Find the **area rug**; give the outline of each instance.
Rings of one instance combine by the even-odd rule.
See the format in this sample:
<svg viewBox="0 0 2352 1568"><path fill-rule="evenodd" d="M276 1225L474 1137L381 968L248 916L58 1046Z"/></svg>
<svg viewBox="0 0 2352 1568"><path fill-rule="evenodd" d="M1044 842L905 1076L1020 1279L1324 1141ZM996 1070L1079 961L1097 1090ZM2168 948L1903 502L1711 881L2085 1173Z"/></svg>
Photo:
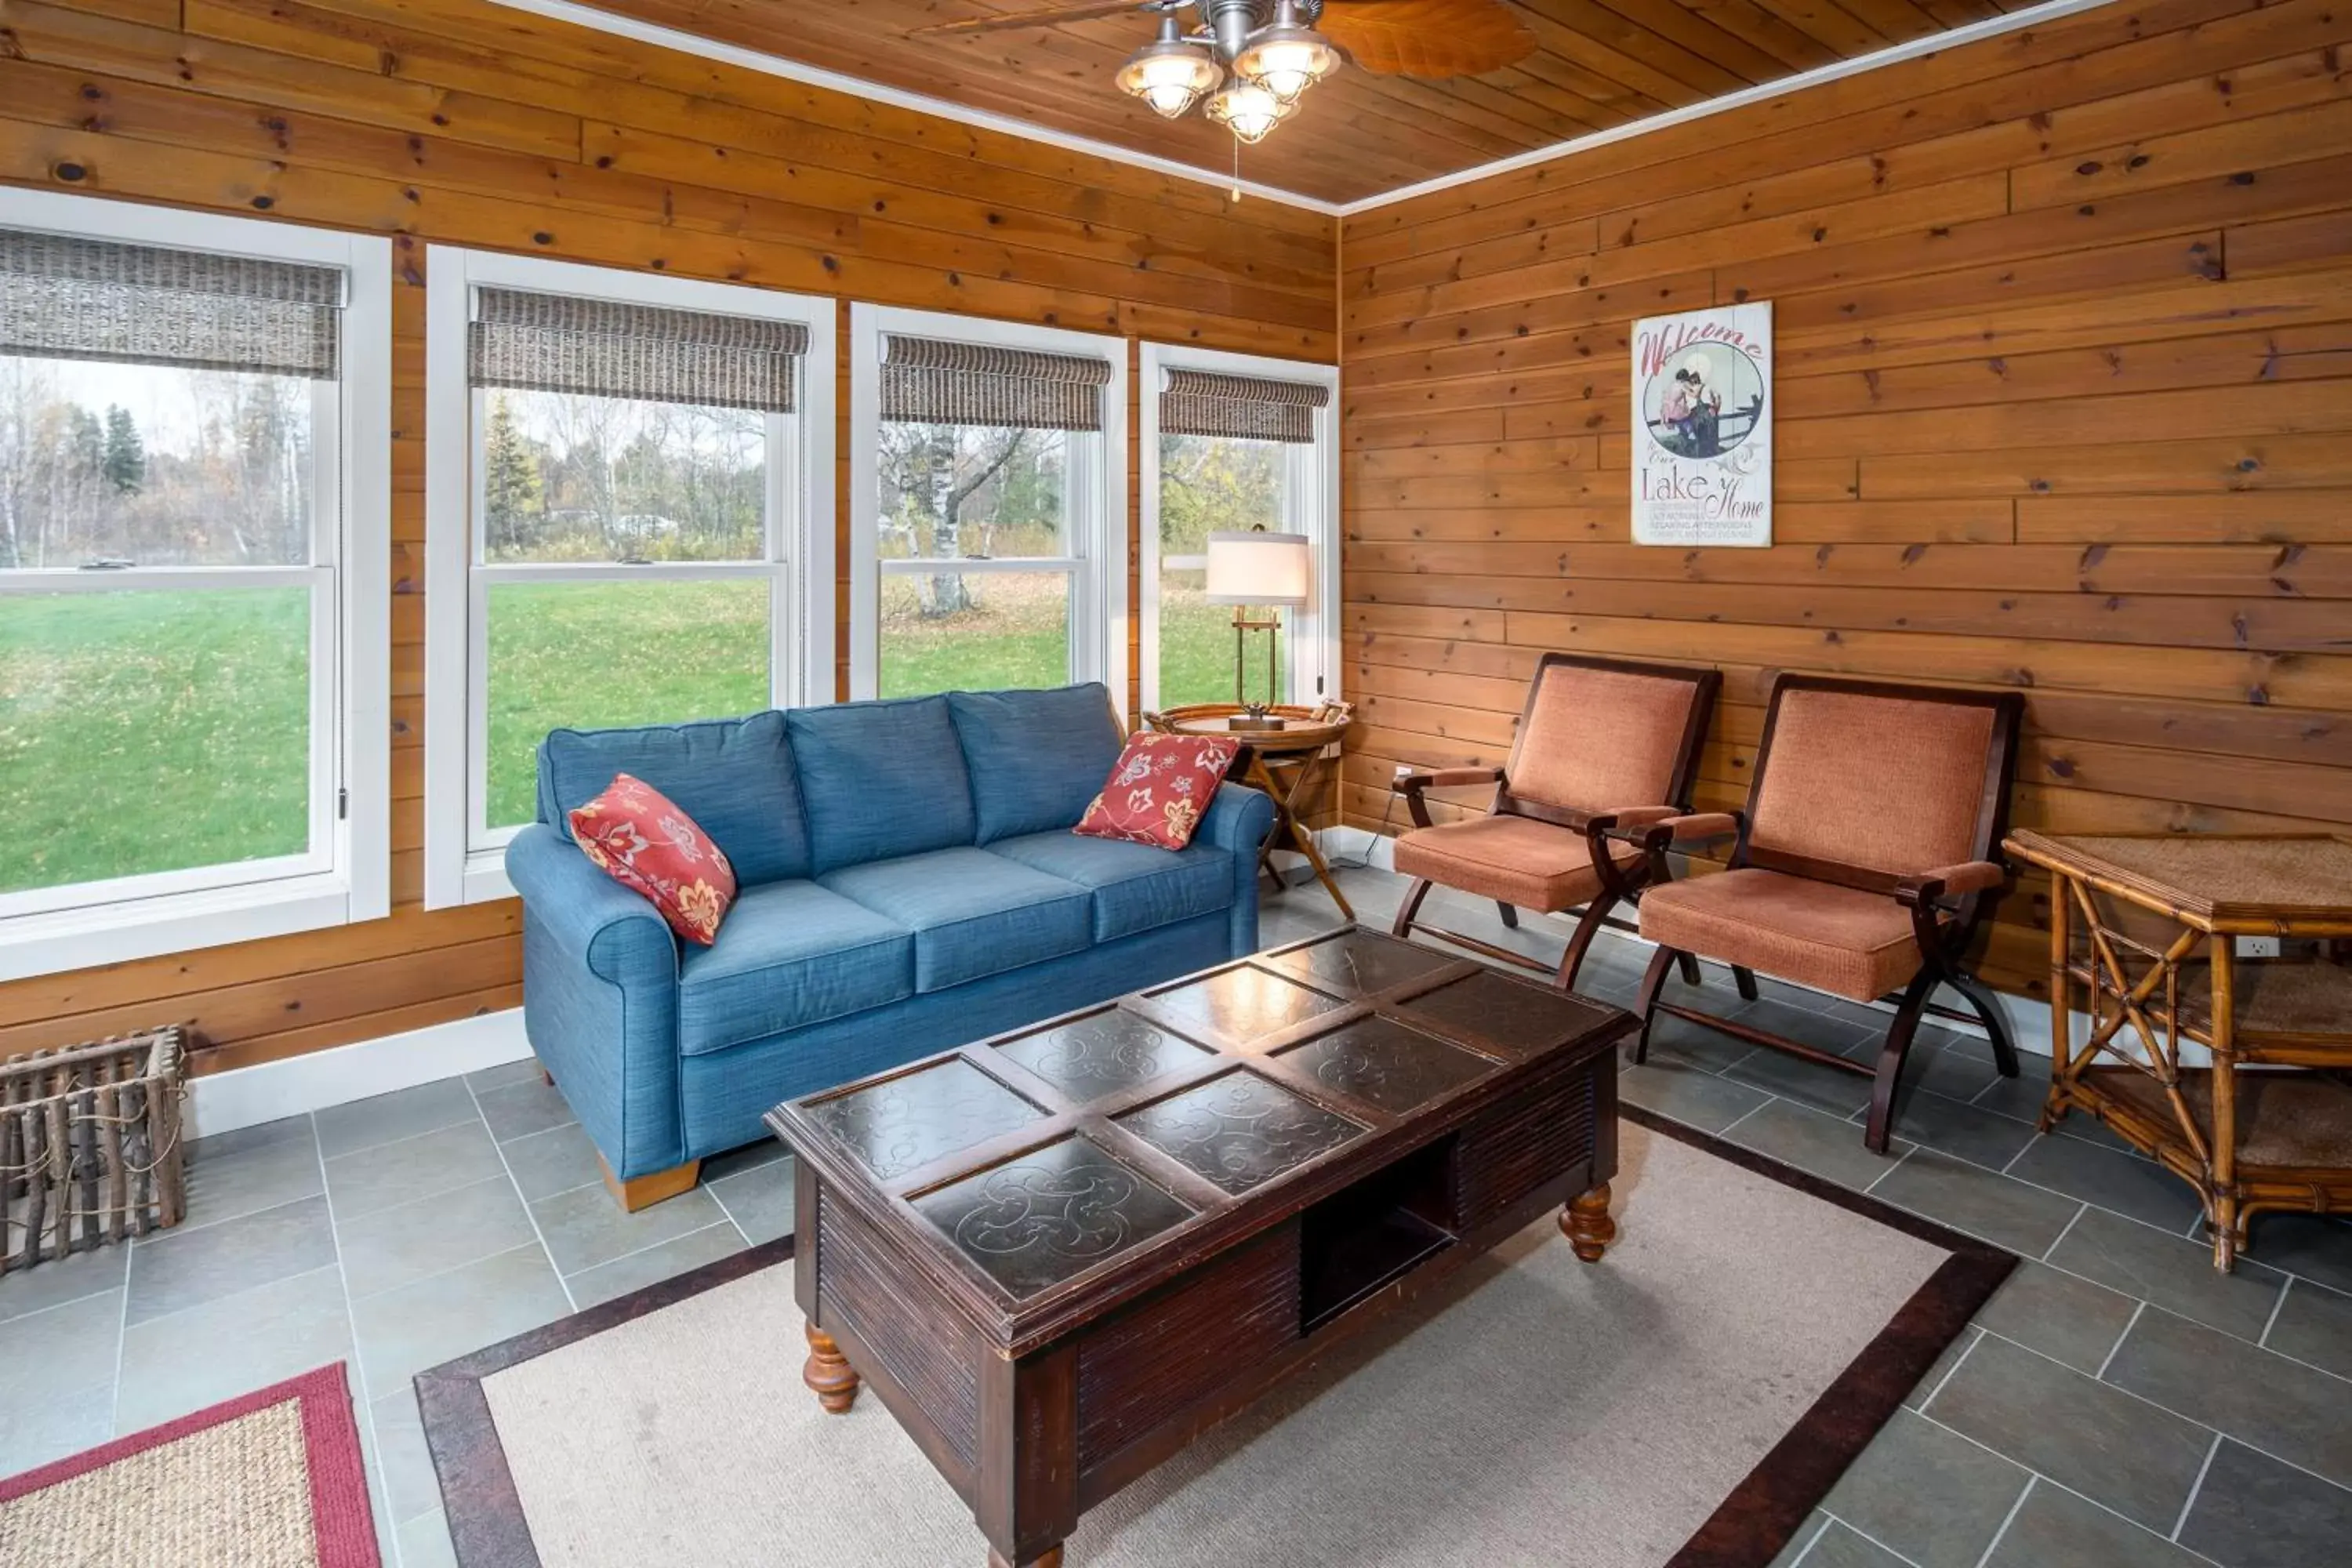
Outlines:
<svg viewBox="0 0 2352 1568"><path fill-rule="evenodd" d="M55 1568L380 1568L363 1463L343 1364L338 1363L0 1482L0 1563Z"/></svg>
<svg viewBox="0 0 2352 1568"><path fill-rule="evenodd" d="M1299 1568L1557 1563L1585 1568L1763 1568L2014 1263L2007 1255L1675 1124L1629 1112L1615 1187L1621 1237L1599 1265L1580 1264L1548 1217L1085 1515L1066 1546L1073 1568L1182 1568L1261 1561ZM461 1568L716 1568L856 1563L865 1568L981 1568L988 1548L964 1506L876 1397L828 1417L799 1379L804 1349L785 1240L452 1363L419 1378L420 1398Z"/></svg>

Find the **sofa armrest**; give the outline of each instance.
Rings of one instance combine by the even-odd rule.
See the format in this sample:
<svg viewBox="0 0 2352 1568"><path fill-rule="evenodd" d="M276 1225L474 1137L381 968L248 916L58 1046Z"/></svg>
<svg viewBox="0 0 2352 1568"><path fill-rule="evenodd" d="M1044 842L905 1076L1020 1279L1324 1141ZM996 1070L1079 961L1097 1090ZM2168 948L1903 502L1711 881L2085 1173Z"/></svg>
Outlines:
<svg viewBox="0 0 2352 1568"><path fill-rule="evenodd" d="M626 1180L673 1167L685 1160L678 1053L678 954L677 940L650 903L612 879L551 826L526 826L508 847L505 869L524 901L524 1008L526 1030L535 1051L614 1174Z"/></svg>
<svg viewBox="0 0 2352 1568"><path fill-rule="evenodd" d="M1260 790L1229 783L1221 784L1194 838L1232 853L1234 882L1233 900L1228 910L1228 957L1238 958L1256 950L1258 943L1258 852L1275 821L1273 801Z"/></svg>
<svg viewBox="0 0 2352 1568"><path fill-rule="evenodd" d="M677 957L676 939L654 906L593 865L579 848L549 825L534 824L525 827L509 846L504 865L530 917L542 922L556 942L599 978L616 984L675 983Z"/></svg>
<svg viewBox="0 0 2352 1568"><path fill-rule="evenodd" d="M1239 874L1254 886L1256 852L1273 826L1275 815L1271 800L1260 790L1226 782L1219 787L1197 835L1213 845L1244 857L1247 862Z"/></svg>

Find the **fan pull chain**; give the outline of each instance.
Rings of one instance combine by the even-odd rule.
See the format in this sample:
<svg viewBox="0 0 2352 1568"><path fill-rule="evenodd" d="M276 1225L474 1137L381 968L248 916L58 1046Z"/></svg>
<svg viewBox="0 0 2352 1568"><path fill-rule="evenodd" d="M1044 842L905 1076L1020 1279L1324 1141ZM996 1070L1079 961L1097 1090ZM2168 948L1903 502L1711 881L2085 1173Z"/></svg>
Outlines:
<svg viewBox="0 0 2352 1568"><path fill-rule="evenodd" d="M1239 177L1240 139L1236 136L1233 141L1233 168L1230 201L1237 205L1243 196L1243 192Z"/></svg>

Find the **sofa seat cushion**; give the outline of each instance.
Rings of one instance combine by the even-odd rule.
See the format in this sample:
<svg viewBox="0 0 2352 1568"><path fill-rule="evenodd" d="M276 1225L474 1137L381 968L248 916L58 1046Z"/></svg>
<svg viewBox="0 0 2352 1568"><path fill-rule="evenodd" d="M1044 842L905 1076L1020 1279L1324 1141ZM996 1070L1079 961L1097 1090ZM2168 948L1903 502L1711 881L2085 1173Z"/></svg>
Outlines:
<svg viewBox="0 0 2352 1568"><path fill-rule="evenodd" d="M1393 842L1394 867L1399 873L1533 910L1555 912L1585 905L1602 890L1587 838L1576 831L1525 816L1496 815L1408 831ZM1643 856L1637 847L1612 839L1609 848L1617 864L1632 871Z"/></svg>
<svg viewBox="0 0 2352 1568"><path fill-rule="evenodd" d="M850 867L822 877L822 885L914 933L914 989L926 994L1082 950L1091 944L1091 895L1087 889L976 847L958 847Z"/></svg>
<svg viewBox="0 0 2352 1568"><path fill-rule="evenodd" d="M1749 867L1655 887L1643 894L1639 908L1639 932L1653 942L1865 1003L1908 984L1921 963L1909 911L1889 896Z"/></svg>
<svg viewBox="0 0 2352 1568"><path fill-rule="evenodd" d="M780 1032L824 1022L904 999L915 993L915 934L887 917L811 881L787 880L744 889L711 946L684 948L678 984L679 1049L686 1056L711 1052Z"/></svg>
<svg viewBox="0 0 2352 1568"><path fill-rule="evenodd" d="M1092 893L1093 941L1106 942L1231 907L1236 882L1231 851L1199 841L1176 853L1141 844L1082 837L1066 830L1026 835L990 844L988 851L1088 889Z"/></svg>

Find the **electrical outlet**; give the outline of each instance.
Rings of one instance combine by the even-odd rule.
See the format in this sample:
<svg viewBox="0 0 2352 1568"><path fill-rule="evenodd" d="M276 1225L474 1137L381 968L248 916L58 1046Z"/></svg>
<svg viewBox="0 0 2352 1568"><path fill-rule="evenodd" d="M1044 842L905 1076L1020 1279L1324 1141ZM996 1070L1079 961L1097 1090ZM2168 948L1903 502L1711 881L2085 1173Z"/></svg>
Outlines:
<svg viewBox="0 0 2352 1568"><path fill-rule="evenodd" d="M1398 779L1402 779L1411 775L1414 771L1410 765L1399 763L1394 768L1393 776Z"/></svg>
<svg viewBox="0 0 2352 1568"><path fill-rule="evenodd" d="M2235 940L2236 957L2247 959L2276 959L2282 954L2280 939L2273 936L2252 936L2240 935Z"/></svg>

